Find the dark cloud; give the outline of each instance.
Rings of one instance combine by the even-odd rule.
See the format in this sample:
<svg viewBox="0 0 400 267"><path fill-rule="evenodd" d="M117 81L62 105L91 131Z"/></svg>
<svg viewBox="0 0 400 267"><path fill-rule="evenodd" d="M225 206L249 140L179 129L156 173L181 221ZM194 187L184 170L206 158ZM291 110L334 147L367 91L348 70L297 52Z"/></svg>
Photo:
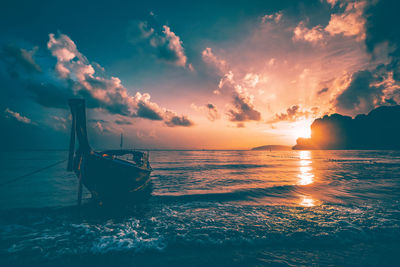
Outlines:
<svg viewBox="0 0 400 267"><path fill-rule="evenodd" d="M118 125L132 125L133 123L133 122L124 118L120 118L122 119L116 119L114 122Z"/></svg>
<svg viewBox="0 0 400 267"><path fill-rule="evenodd" d="M170 127L181 126L185 127L189 127L194 125L194 123L185 116L184 115L180 116L174 115L167 119L165 120L165 124Z"/></svg>
<svg viewBox="0 0 400 267"><path fill-rule="evenodd" d="M74 97L77 97L73 93L69 88L59 84L57 85L53 83L44 81L45 82L39 82L35 80L28 79L22 81L24 88L29 92L31 97L39 104L45 107L54 108L60 108L64 109L68 108L67 99Z"/></svg>
<svg viewBox="0 0 400 267"><path fill-rule="evenodd" d="M366 70L362 70L353 74L352 79L350 84L342 93L337 96L336 100L335 105L339 112L351 113L358 112L368 112L376 106L383 103L381 101L383 94L382 90L385 88L382 86L376 86L372 85L375 81L380 81L383 79L381 77L377 77L370 71Z"/></svg>
<svg viewBox="0 0 400 267"><path fill-rule="evenodd" d="M317 95L320 95L325 93L329 91L329 89L330 88L326 87L324 88L323 88L317 92Z"/></svg>
<svg viewBox="0 0 400 267"><path fill-rule="evenodd" d="M373 3L369 5L365 12L365 17L367 18L366 27L366 45L369 52L373 53L375 48L386 42L395 49L388 54L391 58L390 63L386 66L388 71L393 71L393 77L396 81L400 81L400 28L398 25L400 2L395 0L381 0L379 1L373 1Z"/></svg>
<svg viewBox="0 0 400 267"><path fill-rule="evenodd" d="M364 16L366 19L365 29L366 35L365 41L368 52L374 57L388 57L390 61L385 64L377 66L375 69L362 70L354 73L350 84L342 93L338 95L335 101L335 105L338 111L353 115L357 113L365 113L382 104L392 105L396 103L400 100L400 90L392 85L400 81L400 29L398 26L398 11L400 7L400 2L387 0L383 1L373 1L368 4L365 10ZM378 49L385 44L391 49ZM392 80L393 78L393 82L384 82Z"/></svg>
<svg viewBox="0 0 400 267"><path fill-rule="evenodd" d="M216 106L214 104L210 103L208 103L207 105L206 103L207 113L207 118L211 121L215 121L215 120L220 118L220 116Z"/></svg>
<svg viewBox="0 0 400 267"><path fill-rule="evenodd" d="M148 21L134 21L129 28L127 33L128 39L131 43L136 44L144 40L148 41L151 47L155 48L155 53L158 59L174 65L182 67L186 67L191 70L193 70L192 64L187 64L187 57L184 50L182 41L178 35L173 32L169 26L163 24L162 29L158 30L157 29L162 27L154 27L150 26Z"/></svg>
<svg viewBox="0 0 400 267"><path fill-rule="evenodd" d="M147 102L143 101L139 101L141 102L138 102L138 106L137 111L135 116L152 120L162 120L164 119L162 114L160 110L156 107L151 105Z"/></svg>
<svg viewBox="0 0 400 267"><path fill-rule="evenodd" d="M13 45L7 45L2 48L0 55L0 59L6 63L9 71L15 73L17 72L16 68L21 67L25 71L29 73L41 72L42 71L39 65L34 61L34 56L38 48L34 47L31 51L21 48L17 47Z"/></svg>
<svg viewBox="0 0 400 267"><path fill-rule="evenodd" d="M229 110L228 114L230 121L237 122L241 122L253 120L255 121L259 121L261 120L261 116L260 112L255 109L250 97L247 94L235 91L233 95L233 102L234 108Z"/></svg>
<svg viewBox="0 0 400 267"><path fill-rule="evenodd" d="M147 39L153 35L155 30L151 27L150 27L148 22L146 21L136 21L136 20L131 22L127 30L127 38L129 42L136 45L137 44Z"/></svg>

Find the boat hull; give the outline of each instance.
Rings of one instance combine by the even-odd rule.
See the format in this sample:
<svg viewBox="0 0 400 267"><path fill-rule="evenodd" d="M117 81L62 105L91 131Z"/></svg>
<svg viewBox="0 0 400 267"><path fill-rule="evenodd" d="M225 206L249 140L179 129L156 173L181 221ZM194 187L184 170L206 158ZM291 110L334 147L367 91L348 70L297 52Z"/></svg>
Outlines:
<svg viewBox="0 0 400 267"><path fill-rule="evenodd" d="M122 160L112 157L105 157L98 153L94 152L84 155L82 155L77 163L79 166L77 169L76 174L83 184L92 193L92 198L98 201L104 201L111 202L124 200L139 201L147 199L151 193L151 186L150 177L151 169L141 168L132 164L127 161Z"/></svg>

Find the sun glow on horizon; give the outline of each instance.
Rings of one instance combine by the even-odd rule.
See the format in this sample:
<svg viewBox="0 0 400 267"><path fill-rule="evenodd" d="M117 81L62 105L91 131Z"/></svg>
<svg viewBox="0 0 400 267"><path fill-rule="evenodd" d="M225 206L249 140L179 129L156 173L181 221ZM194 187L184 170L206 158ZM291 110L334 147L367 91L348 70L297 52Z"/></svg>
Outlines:
<svg viewBox="0 0 400 267"><path fill-rule="evenodd" d="M292 128L290 131L291 137L292 135L295 140L298 138L310 138L311 136L311 129L310 124L311 126L312 121L308 120L302 120L304 121L299 121L295 122L292 124Z"/></svg>
<svg viewBox="0 0 400 267"><path fill-rule="evenodd" d="M299 138L310 138L311 136L311 130L309 126L306 126L302 127L298 127L300 128L296 129L298 139Z"/></svg>
<svg viewBox="0 0 400 267"><path fill-rule="evenodd" d="M296 138L296 139L300 137L305 138L310 138L311 136L311 129L310 124L312 124L308 121L300 121L302 122L298 124L300 125L296 125L295 132L297 137Z"/></svg>

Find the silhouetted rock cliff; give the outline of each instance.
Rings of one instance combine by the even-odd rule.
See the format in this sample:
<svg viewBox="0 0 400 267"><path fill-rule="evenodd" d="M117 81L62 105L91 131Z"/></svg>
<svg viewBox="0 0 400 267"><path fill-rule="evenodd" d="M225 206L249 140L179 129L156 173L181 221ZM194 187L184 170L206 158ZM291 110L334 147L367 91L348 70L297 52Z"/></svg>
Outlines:
<svg viewBox="0 0 400 267"><path fill-rule="evenodd" d="M292 149L383 149L400 149L400 105L395 106L385 106L379 107L373 110L367 115L362 114L358 115L353 119L351 117L338 114L327 115L314 121L311 126L311 138L298 138L297 143Z"/></svg>

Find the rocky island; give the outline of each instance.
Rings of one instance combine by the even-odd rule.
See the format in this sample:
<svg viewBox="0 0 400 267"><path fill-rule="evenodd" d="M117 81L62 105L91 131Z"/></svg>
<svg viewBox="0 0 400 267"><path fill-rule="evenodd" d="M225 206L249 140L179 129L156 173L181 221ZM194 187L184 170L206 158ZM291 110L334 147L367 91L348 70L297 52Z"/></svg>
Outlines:
<svg viewBox="0 0 400 267"><path fill-rule="evenodd" d="M322 118L316 119L311 126L311 138L298 138L297 143L293 148L298 150L321 149L340 150L349 149L372 150L396 150L400 149L400 105L394 106L382 106L375 109L368 113L368 115L360 114L354 118L338 114L326 115Z"/></svg>

